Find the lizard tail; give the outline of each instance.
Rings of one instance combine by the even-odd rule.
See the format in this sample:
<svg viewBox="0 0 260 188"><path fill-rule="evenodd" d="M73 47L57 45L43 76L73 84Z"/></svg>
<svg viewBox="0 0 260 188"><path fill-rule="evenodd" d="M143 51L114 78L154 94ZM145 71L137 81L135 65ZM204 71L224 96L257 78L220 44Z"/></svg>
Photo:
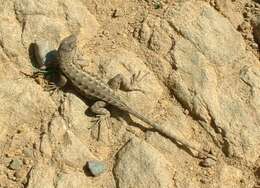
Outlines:
<svg viewBox="0 0 260 188"><path fill-rule="evenodd" d="M188 142L182 138L173 133L173 131L171 131L170 127L166 126L160 126L160 125L155 123L155 122L150 121L150 120L139 113L135 111L131 110L133 109L128 109L128 112L139 119L151 126L157 131L162 134L171 139L176 141L187 148L193 149L194 150L207 156L212 158L212 159L216 160L216 157L210 154L205 152L196 146Z"/></svg>

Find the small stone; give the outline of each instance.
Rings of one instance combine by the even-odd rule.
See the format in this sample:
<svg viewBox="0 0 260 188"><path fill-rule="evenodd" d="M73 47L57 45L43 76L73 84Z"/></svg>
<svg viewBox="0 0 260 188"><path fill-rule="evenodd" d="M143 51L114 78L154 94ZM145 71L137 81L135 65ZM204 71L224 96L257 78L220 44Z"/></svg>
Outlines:
<svg viewBox="0 0 260 188"><path fill-rule="evenodd" d="M185 109L184 112L185 115L189 115L189 110L187 109Z"/></svg>
<svg viewBox="0 0 260 188"><path fill-rule="evenodd" d="M254 43L251 44L251 47L254 49L258 49L258 44L254 42Z"/></svg>
<svg viewBox="0 0 260 188"><path fill-rule="evenodd" d="M33 157L33 150L30 148L25 148L23 151L24 155L27 157Z"/></svg>
<svg viewBox="0 0 260 188"><path fill-rule="evenodd" d="M89 170L93 176L97 176L101 174L106 170L106 166L104 162L98 161L88 161L87 165Z"/></svg>
<svg viewBox="0 0 260 188"><path fill-rule="evenodd" d="M25 165L26 165L30 164L30 160L25 158L24 157L23 162Z"/></svg>
<svg viewBox="0 0 260 188"><path fill-rule="evenodd" d="M15 181L16 179L15 175L14 177L14 172L12 171L8 171L7 170L6 175L9 180Z"/></svg>
<svg viewBox="0 0 260 188"><path fill-rule="evenodd" d="M102 33L104 37L105 36L108 37L109 36L109 32L106 30L105 29Z"/></svg>
<svg viewBox="0 0 260 188"><path fill-rule="evenodd" d="M9 158L4 158L2 162L3 162L4 166L8 167L10 165L11 159Z"/></svg>
<svg viewBox="0 0 260 188"><path fill-rule="evenodd" d="M17 170L21 168L23 164L23 162L21 160L17 159L13 159L10 164L9 167L9 168L13 170Z"/></svg>
<svg viewBox="0 0 260 188"><path fill-rule="evenodd" d="M201 162L200 165L204 167L211 167L215 165L216 163L217 162L213 159L211 158L207 158Z"/></svg>

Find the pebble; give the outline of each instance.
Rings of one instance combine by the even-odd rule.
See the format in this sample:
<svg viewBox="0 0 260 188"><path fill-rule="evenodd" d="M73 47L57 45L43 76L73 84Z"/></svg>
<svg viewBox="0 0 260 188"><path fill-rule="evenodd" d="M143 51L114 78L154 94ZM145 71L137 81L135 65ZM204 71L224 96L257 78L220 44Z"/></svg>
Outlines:
<svg viewBox="0 0 260 188"><path fill-rule="evenodd" d="M93 176L97 176L101 174L106 170L106 166L104 162L98 161L88 161L87 165L90 172Z"/></svg>
<svg viewBox="0 0 260 188"><path fill-rule="evenodd" d="M33 157L33 149L29 148L25 148L23 151L24 155L27 157Z"/></svg>
<svg viewBox="0 0 260 188"><path fill-rule="evenodd" d="M9 168L13 170L17 170L21 168L23 164L23 162L21 160L17 159L13 159L10 164L9 167Z"/></svg>
<svg viewBox="0 0 260 188"><path fill-rule="evenodd" d="M211 158L207 158L201 162L200 165L204 167L211 167L215 165L216 163L217 162L213 159Z"/></svg>
<svg viewBox="0 0 260 188"><path fill-rule="evenodd" d="M258 49L258 44L256 43L252 43L251 46L253 49Z"/></svg>

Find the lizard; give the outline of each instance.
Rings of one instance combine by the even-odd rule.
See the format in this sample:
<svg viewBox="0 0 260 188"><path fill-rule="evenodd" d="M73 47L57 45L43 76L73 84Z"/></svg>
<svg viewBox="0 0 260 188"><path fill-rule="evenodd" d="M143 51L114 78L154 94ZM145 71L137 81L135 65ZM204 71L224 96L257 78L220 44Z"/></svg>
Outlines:
<svg viewBox="0 0 260 188"><path fill-rule="evenodd" d="M68 79L84 97L91 98L95 98L96 102L90 107L93 112L99 115L110 116L110 112L104 107L109 104L136 117L150 126L156 131L170 139L176 141L188 149L192 149L200 153L216 160L215 156L212 155L187 142L162 126L152 121L143 115L132 108L115 92L115 88L111 88L110 85L93 73L86 71L81 70L77 64L77 39L76 35L72 34L62 40L58 48L57 59L57 64L58 68L61 73L62 81L63 84L59 87L63 87ZM122 75L117 75L114 80L118 83L118 81L123 81ZM137 90L139 89L129 87L129 90Z"/></svg>

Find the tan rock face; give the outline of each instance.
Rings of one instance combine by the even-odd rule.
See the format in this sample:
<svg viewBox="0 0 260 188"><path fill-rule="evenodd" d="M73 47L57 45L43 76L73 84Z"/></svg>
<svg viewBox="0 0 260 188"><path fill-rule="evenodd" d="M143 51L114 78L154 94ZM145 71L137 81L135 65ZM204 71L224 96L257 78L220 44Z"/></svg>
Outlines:
<svg viewBox="0 0 260 188"><path fill-rule="evenodd" d="M169 163L156 149L150 146L146 143L136 139L133 139L119 152L118 157L118 162L115 168L115 177L120 187L171 187L173 186L169 169L170 168Z"/></svg>
<svg viewBox="0 0 260 188"><path fill-rule="evenodd" d="M260 78L259 55L259 25L260 5L256 1L232 0L182 1L129 1L47 0L0 0L0 187L99 187L251 187L259 185L260 130ZM85 99L70 85L52 94L44 89L47 83L44 75L33 76L35 60L43 64L49 52L57 49L60 42L64 37L72 33L77 35L79 51L78 62L82 69L95 73L106 81L120 72L128 78L141 71L141 75L147 75L137 84L144 92L118 92L132 107L152 120L159 123L190 143L216 156L217 161L199 155L202 159L194 158L195 152L189 150L180 143L174 142L153 130L147 131L148 125L125 113L109 107L112 116L98 125L94 116L89 110L94 101ZM91 177L85 166L88 160L105 161L108 170L96 178ZM44 44L36 59L33 49L34 42ZM19 168L14 167L13 161L19 161ZM97 140L98 134L101 139Z"/></svg>
<svg viewBox="0 0 260 188"><path fill-rule="evenodd" d="M244 157L249 161L254 162L258 157L260 132L259 123L259 119L254 115L258 110L251 108L245 100L241 99L240 89L244 85L239 79L239 67L246 63L249 65L253 63L253 59L247 58L249 56L245 52L244 41L238 32L236 32L231 24L214 10L203 3L200 9L196 6L186 3L180 8L184 14L193 8L195 10L192 16L182 17L178 19L174 16L169 20L180 20L174 22L176 26L184 36L184 39L177 42L175 48L175 57L177 70L172 77L172 84L175 95L194 115L203 120L214 125L227 141L222 147L228 147L226 153L229 155ZM249 75L245 78L249 82L255 82L248 79L258 79ZM230 70L230 64L236 64L237 69ZM243 60L246 56L248 63ZM224 75L233 74L233 77Z"/></svg>

